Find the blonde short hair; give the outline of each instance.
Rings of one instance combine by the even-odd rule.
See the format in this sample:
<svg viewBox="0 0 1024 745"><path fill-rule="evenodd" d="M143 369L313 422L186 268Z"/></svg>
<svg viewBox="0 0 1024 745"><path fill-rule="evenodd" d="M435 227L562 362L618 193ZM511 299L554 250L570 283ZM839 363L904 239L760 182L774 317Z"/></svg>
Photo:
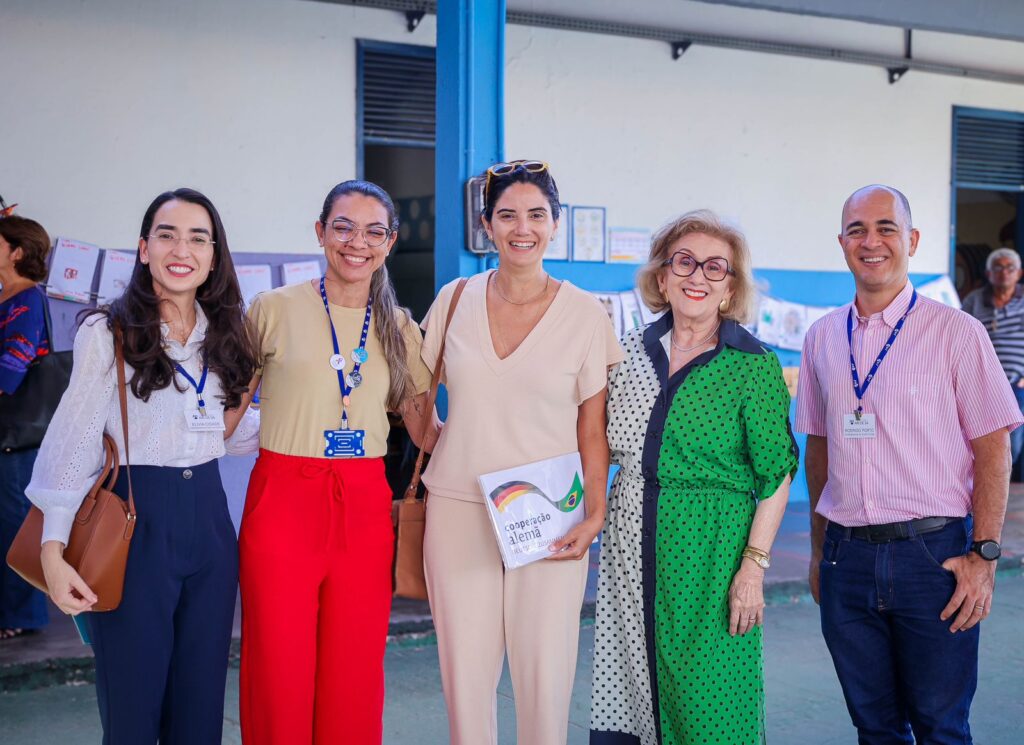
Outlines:
<svg viewBox="0 0 1024 745"><path fill-rule="evenodd" d="M659 272L671 270L661 264L669 258L669 251L673 244L685 235L697 233L721 240L730 246L733 256L730 266L735 273L732 277L732 296L728 308L721 316L745 324L753 318L756 299L756 291L752 271L750 251L745 237L740 230L724 221L711 210L700 209L688 212L664 225L653 237L648 261L637 273L637 284L643 301L653 312L661 312L669 309L670 305L659 289L658 282Z"/></svg>

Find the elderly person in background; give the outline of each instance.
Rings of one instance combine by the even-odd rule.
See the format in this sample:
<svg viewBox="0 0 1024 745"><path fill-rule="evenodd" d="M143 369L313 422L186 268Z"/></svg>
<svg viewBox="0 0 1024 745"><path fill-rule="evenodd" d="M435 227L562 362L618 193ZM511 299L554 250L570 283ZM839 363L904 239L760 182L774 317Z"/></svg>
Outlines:
<svg viewBox="0 0 1024 745"><path fill-rule="evenodd" d="M1019 284L1022 275L1021 258L1017 252L1008 248L999 248L988 255L986 262L987 285L972 292L964 298L962 308L985 326L1000 363L1013 389L1018 404L1024 413L1024 288ZM1013 474L1019 474L1018 460L1024 444L1024 427L1019 427L1010 434L1011 453L1014 464Z"/></svg>
<svg viewBox="0 0 1024 745"><path fill-rule="evenodd" d="M656 321L623 337L626 359L609 377L608 436L613 462L621 466L612 487L601 551L590 742L594 745L626 743L677 745L708 742L753 745L764 741L764 703L762 657L763 583L772 544L784 512L797 457L788 419L790 399L778 360L739 324L750 317L754 292L749 251L743 235L707 210L698 210L668 223L654 237L649 260L637 277L643 299L653 311L670 311Z"/></svg>
<svg viewBox="0 0 1024 745"><path fill-rule="evenodd" d="M36 285L46 277L46 257L50 248L50 240L45 230L35 221L17 216L0 218L0 365L0 396L16 396L32 362L50 352L45 320L45 295ZM38 451L36 447L12 452L0 452L0 560L5 556L31 505L24 495ZM45 595L31 587L4 563L0 561L0 640L12 638L43 627L49 622Z"/></svg>

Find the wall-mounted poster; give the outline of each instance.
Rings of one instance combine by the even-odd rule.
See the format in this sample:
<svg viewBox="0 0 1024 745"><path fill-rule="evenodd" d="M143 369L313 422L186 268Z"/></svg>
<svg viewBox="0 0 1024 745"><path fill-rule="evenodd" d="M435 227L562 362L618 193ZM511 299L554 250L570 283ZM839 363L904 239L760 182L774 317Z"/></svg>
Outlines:
<svg viewBox="0 0 1024 745"><path fill-rule="evenodd" d="M544 255L544 259L549 260L568 260L570 255L570 240L571 228L570 209L568 205L562 204L560 208L559 224L554 236L548 245Z"/></svg>
<svg viewBox="0 0 1024 745"><path fill-rule="evenodd" d="M611 320L613 329L618 336L624 333L623 326L623 313L622 302L619 293L592 293L601 303Z"/></svg>
<svg viewBox="0 0 1024 745"><path fill-rule="evenodd" d="M309 260L311 261L293 262L287 262L282 265L282 281L283 285L291 285L309 281L314 279L318 279L321 275L321 268L319 260Z"/></svg>
<svg viewBox="0 0 1024 745"><path fill-rule="evenodd" d="M102 304L107 304L119 297L125 290L134 270L136 262L136 253L127 251L104 250L100 273L100 278L97 295L97 303Z"/></svg>
<svg viewBox="0 0 1024 745"><path fill-rule="evenodd" d="M92 287L96 272L97 263L100 257L101 249L94 245L71 239L58 237L55 244L46 288L48 296L88 304L92 298Z"/></svg>
<svg viewBox="0 0 1024 745"><path fill-rule="evenodd" d="M953 283L948 275L944 275L930 282L922 284L917 290L920 295L937 301L954 308L960 309L961 305L958 293Z"/></svg>
<svg viewBox="0 0 1024 745"><path fill-rule="evenodd" d="M629 290L624 292L620 293L620 301L622 309L623 321L623 334L632 329L639 328L645 324L640 308L641 304L633 290Z"/></svg>
<svg viewBox="0 0 1024 745"><path fill-rule="evenodd" d="M644 303L642 298L638 289L635 292L637 299L642 322L645 325L654 322L663 315L665 311L660 312L656 312L652 310Z"/></svg>
<svg viewBox="0 0 1024 745"><path fill-rule="evenodd" d="M762 343L782 349L797 351L802 350L804 337L811 324L832 310L833 308L809 306L777 299L769 296L762 296L759 301L757 318L753 333Z"/></svg>
<svg viewBox="0 0 1024 745"><path fill-rule="evenodd" d="M250 305L254 297L261 292L269 290L273 288L271 273L271 268L269 264L255 264L253 265L236 265L236 271L242 296L246 307Z"/></svg>
<svg viewBox="0 0 1024 745"><path fill-rule="evenodd" d="M571 238L572 260L582 262L605 262L606 235L605 208L599 207L573 206L571 210L571 225L572 231Z"/></svg>
<svg viewBox="0 0 1024 745"><path fill-rule="evenodd" d="M647 261L650 249L651 239L651 231L647 229L633 228L610 228L608 232L608 263L641 264Z"/></svg>

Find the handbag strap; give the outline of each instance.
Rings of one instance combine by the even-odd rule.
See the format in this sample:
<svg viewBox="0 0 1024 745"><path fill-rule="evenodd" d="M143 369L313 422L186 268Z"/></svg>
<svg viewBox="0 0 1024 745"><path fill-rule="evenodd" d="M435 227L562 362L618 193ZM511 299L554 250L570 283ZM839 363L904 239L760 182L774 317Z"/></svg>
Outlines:
<svg viewBox="0 0 1024 745"><path fill-rule="evenodd" d="M37 285L37 289L42 297L42 303L45 328L47 336L47 343L50 354L55 352L55 346L52 329L52 323L51 314L49 306L49 299L45 291Z"/></svg>
<svg viewBox="0 0 1024 745"><path fill-rule="evenodd" d="M425 452L422 445L426 440L427 432L432 423L434 406L438 392L447 332L454 315L459 300L469 278L462 278L456 287L451 300L433 373L429 392L426 410L417 458L415 464L412 478L406 490L405 501L415 501L420 479Z"/></svg>
<svg viewBox="0 0 1024 745"><path fill-rule="evenodd" d="M120 327L116 325L114 335L114 343L116 362L119 403L125 452L126 468L128 484L128 494L129 520L134 520L136 516L136 508L134 503L130 462L127 405L127 392L122 333Z"/></svg>

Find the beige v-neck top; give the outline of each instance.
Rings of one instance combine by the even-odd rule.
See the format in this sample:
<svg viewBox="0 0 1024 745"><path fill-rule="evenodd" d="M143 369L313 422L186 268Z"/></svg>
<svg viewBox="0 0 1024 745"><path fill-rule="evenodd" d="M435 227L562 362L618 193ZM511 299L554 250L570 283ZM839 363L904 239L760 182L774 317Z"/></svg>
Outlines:
<svg viewBox="0 0 1024 745"><path fill-rule="evenodd" d="M579 404L606 388L608 368L621 362L624 356L607 313L596 298L564 280L542 318L518 348L503 360L496 355L489 328L486 304L486 288L489 271L470 278L459 301L447 335L442 374L448 393L448 415L423 479L431 495L482 503L478 475L577 451L577 420ZM421 358L431 370L436 361L456 280L443 287L422 324L425 332Z"/></svg>

